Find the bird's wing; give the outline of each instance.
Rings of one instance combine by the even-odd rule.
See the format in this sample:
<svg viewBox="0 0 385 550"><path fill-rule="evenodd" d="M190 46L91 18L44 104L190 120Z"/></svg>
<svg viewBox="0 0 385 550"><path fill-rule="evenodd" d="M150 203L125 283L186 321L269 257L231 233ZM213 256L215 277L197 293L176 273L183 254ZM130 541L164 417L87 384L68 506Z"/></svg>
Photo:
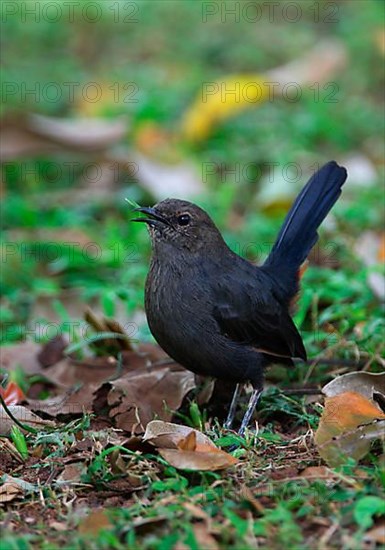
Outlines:
<svg viewBox="0 0 385 550"><path fill-rule="evenodd" d="M285 306L280 303L274 294L273 281L257 268L251 265L252 269L245 272L241 270L231 273L224 273L218 281L213 290L214 316L222 333L234 341L247 344L262 352L279 357L290 358L298 357L306 360L306 352L300 335Z"/></svg>

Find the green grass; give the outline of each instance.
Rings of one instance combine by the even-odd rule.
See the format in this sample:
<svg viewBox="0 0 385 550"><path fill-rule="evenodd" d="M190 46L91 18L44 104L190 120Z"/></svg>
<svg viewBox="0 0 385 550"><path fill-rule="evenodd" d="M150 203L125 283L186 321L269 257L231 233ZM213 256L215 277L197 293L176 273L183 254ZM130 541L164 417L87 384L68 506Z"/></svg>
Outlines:
<svg viewBox="0 0 385 550"><path fill-rule="evenodd" d="M137 453L113 447L89 460L82 476L83 487L72 488L71 493L84 500L91 487L95 505L102 507L108 520L105 528L98 532L96 522L90 534L79 534L77 530L84 522L84 517L71 506L65 505L67 491L56 486L42 488L41 497L30 495L24 506L27 510L34 506L40 509L43 498L46 516L69 527L65 534L50 527L49 521L38 518L33 527L17 520L19 535L9 534L2 539L4 548L115 548L172 549L177 542L186 544L190 548L206 548L196 540L197 529L206 527L221 548L254 548L258 541L265 547L281 546L313 548L318 536L316 532L326 523L337 523L339 527L331 542L332 547L359 548L365 531L373 525L376 516L384 511L379 504L383 496L384 473L378 458L372 453L359 468L351 461L320 479L311 479L293 475L293 468L301 469L318 463L308 438L304 436L296 440L284 435L273 434L270 426L261 429L257 441L241 452L242 462L224 475L216 473L178 472L157 455ZM112 455L117 452L129 468L128 473L137 480L140 490L120 493L121 503L118 507L104 506L104 500L114 492L114 483L126 477L112 472L113 466ZM69 456L74 437L69 433L60 443L53 437L45 442L40 438L34 442L50 452L44 459L50 471L61 461L60 456ZM75 431L75 440L79 440L80 431ZM306 419L302 416L302 430ZM43 468L37 464L31 468Z"/></svg>

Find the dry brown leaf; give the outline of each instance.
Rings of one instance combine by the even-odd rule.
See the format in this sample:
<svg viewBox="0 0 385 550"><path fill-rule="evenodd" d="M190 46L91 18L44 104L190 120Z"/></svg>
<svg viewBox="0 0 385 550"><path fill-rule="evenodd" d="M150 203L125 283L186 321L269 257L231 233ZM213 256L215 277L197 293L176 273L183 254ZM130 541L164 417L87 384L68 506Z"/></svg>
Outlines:
<svg viewBox="0 0 385 550"><path fill-rule="evenodd" d="M129 370L118 364L118 361L113 357L108 356L104 357L98 357L92 358L82 361L76 362L68 358L66 358L52 366L47 368L44 372L44 376L52 383L60 387L67 388L71 388L81 383L87 384L100 385L121 372L119 369L123 369L123 372Z"/></svg>
<svg viewBox="0 0 385 550"><path fill-rule="evenodd" d="M11 371L15 370L17 367L21 367L27 374L36 374L42 372L42 366L37 358L42 346L34 342L27 341L11 345L2 347L0 358L0 367L6 370Z"/></svg>
<svg viewBox="0 0 385 550"><path fill-rule="evenodd" d="M50 528L60 532L68 531L68 524L65 522L52 521L48 524Z"/></svg>
<svg viewBox="0 0 385 550"><path fill-rule="evenodd" d="M198 547L207 550L219 550L219 545L215 539L210 532L209 528L207 523L197 523L193 525L193 531L197 544L198 542Z"/></svg>
<svg viewBox="0 0 385 550"><path fill-rule="evenodd" d="M174 411L180 407L185 395L195 387L194 374L179 366L173 363L173 365L155 366L136 370L103 386L97 394L96 401L103 392L107 392L107 403L110 409L109 416L114 419L116 427L134 433L141 433L155 416L168 421L172 416Z"/></svg>
<svg viewBox="0 0 385 550"><path fill-rule="evenodd" d="M86 534L95 535L99 533L103 529L110 529L112 526L112 524L106 513L104 509L93 509L89 514L79 525L78 529L80 534Z"/></svg>
<svg viewBox="0 0 385 550"><path fill-rule="evenodd" d="M384 440L385 428L385 420L377 420L341 434L341 435L333 437L333 439L325 441L324 443L317 445L320 456L332 467L338 466L344 463L349 456L357 461L364 457L369 452L372 441L381 439Z"/></svg>
<svg viewBox="0 0 385 550"><path fill-rule="evenodd" d="M214 443L203 433L190 427L158 420L154 420L147 425L143 440L148 442L158 448L165 448L178 449L178 445L180 441L188 437L192 433L196 434L195 435L196 446L200 447L209 446L214 449L217 449Z"/></svg>
<svg viewBox="0 0 385 550"><path fill-rule="evenodd" d="M1 131L1 137L2 159L3 162L20 158L28 158L32 156L47 153L51 153L60 150L61 147L47 139L30 132L26 117L14 117L8 116L0 121Z"/></svg>
<svg viewBox="0 0 385 550"><path fill-rule="evenodd" d="M77 415L85 413L91 413L93 410L92 405L92 401L94 397L94 393L100 386L100 384L83 384L82 386L75 389L71 389L64 393L48 399L40 400L28 399L28 406L34 411L46 414L52 417L56 417L62 415Z"/></svg>
<svg viewBox="0 0 385 550"><path fill-rule="evenodd" d="M67 388L72 388L80 383L97 385L101 385L111 379L116 379L127 373L131 373L145 368L148 369L152 362L167 357L164 353L158 346L150 345L142 345L135 351L124 350L121 355L121 361L118 361L115 357L108 355L100 357L90 357L81 361L75 361L68 357L44 370L44 376L52 383L60 387ZM108 330L105 326L103 330Z"/></svg>
<svg viewBox="0 0 385 550"><path fill-rule="evenodd" d="M69 485L76 484L80 483L81 479L81 475L85 468L85 464L82 462L74 462L65 465L64 469L61 473L56 479L56 483L60 485Z"/></svg>
<svg viewBox="0 0 385 550"><path fill-rule="evenodd" d="M189 451L193 451L196 450L197 443L196 438L196 434L193 430L187 436L179 441L177 445L179 450Z"/></svg>
<svg viewBox="0 0 385 550"><path fill-rule="evenodd" d="M363 537L364 541L367 541L372 543L381 545L385 545L385 522L382 522L366 532Z"/></svg>
<svg viewBox="0 0 385 550"><path fill-rule="evenodd" d="M106 407L110 412L110 417L116 417L117 426L125 430L128 425L138 424L136 413L136 404L139 403L138 412L142 415L146 411L142 421L146 422L156 414L170 418L172 413L164 409L165 400L171 409L179 407L185 394L194 387L194 379L193 375L170 360L170 364L159 366L152 365L153 361L168 358L158 345L140 345L137 351L123 351L121 355L122 361L118 362L113 356L95 357L80 361L76 361L68 357L43 370L45 378L55 385L60 394L44 400L27 399L30 409L55 417L59 415L75 415L94 412L100 416ZM122 396L122 403L118 402Z"/></svg>
<svg viewBox="0 0 385 550"><path fill-rule="evenodd" d="M325 406L320 424L323 428L322 437L324 433L326 436L321 438L321 434L318 435L318 439L325 440L362 425L371 423L375 420L385 419L385 414L375 405L363 396L355 392L344 392L344 393L325 399Z"/></svg>
<svg viewBox="0 0 385 550"><path fill-rule="evenodd" d="M216 447L214 443L206 436L197 430L184 426L173 424L168 422L152 421L148 425L143 439L156 447L161 455L166 460L173 466L180 469L213 471L223 469L231 466L239 462L234 457Z"/></svg>
<svg viewBox="0 0 385 550"><path fill-rule="evenodd" d="M210 516L200 507L190 502L184 502L182 506L186 510L196 519L202 520L207 522L210 520Z"/></svg>
<svg viewBox="0 0 385 550"><path fill-rule="evenodd" d="M115 143L124 137L127 131L127 124L125 119L80 118L66 119L50 117L34 114L29 116L28 122L31 129L35 134L61 144L66 147L77 148L81 150L98 150L103 149Z"/></svg>
<svg viewBox="0 0 385 550"><path fill-rule="evenodd" d="M324 478L331 479L335 477L335 475L332 470L324 466L311 466L306 468L300 473L300 477L307 478Z"/></svg>
<svg viewBox="0 0 385 550"><path fill-rule="evenodd" d="M241 497L250 503L253 507L256 512L260 514L264 514L265 512L265 508L260 502L254 495L252 491L248 486L244 485L242 485L240 493Z"/></svg>
<svg viewBox="0 0 385 550"><path fill-rule="evenodd" d="M330 466L335 466L345 461L348 456L358 460L367 454L372 440L384 437L385 414L363 396L354 392L346 392L325 399L325 406L315 437L315 442L322 457Z"/></svg>
<svg viewBox="0 0 385 550"><path fill-rule="evenodd" d="M171 449L159 449L160 454L169 464L178 469L198 471L214 471L224 469L234 465L238 463L238 460L232 456L219 449L215 452L183 451Z"/></svg>
<svg viewBox="0 0 385 550"><path fill-rule="evenodd" d="M22 496L26 492L34 492L38 489L36 486L26 481L21 478L16 478L9 475L5 474L2 479L3 483L0 487L0 504L12 501L16 498Z"/></svg>
<svg viewBox="0 0 385 550"><path fill-rule="evenodd" d="M54 427L54 423L48 420L43 419L39 417L24 406L16 405L9 405L8 408L15 418L24 424L36 429L42 429L47 426ZM5 436L10 434L13 426L15 426L15 422L11 418L3 407L0 404L0 435Z"/></svg>
<svg viewBox="0 0 385 550"><path fill-rule="evenodd" d="M168 517L163 515L158 515L158 516L146 518L139 517L134 519L132 523L132 528L134 528L136 532L142 535L153 531L157 529L168 520Z"/></svg>
<svg viewBox="0 0 385 550"><path fill-rule="evenodd" d="M384 56L385 56L385 30L380 26L374 35L374 39L377 47L380 53Z"/></svg>
<svg viewBox="0 0 385 550"><path fill-rule="evenodd" d="M0 504L4 503L9 502L20 496L24 494L23 490L20 486L15 484L11 482L5 482L4 484L0 486Z"/></svg>
<svg viewBox="0 0 385 550"><path fill-rule="evenodd" d="M123 116L119 119L87 118L62 119L33 114L22 115L18 116L6 116L1 121L2 149L2 161L61 151L68 149L76 152L83 151L94 151L98 152L105 149L122 140L127 132L127 122Z"/></svg>
<svg viewBox="0 0 385 550"><path fill-rule="evenodd" d="M61 335L58 335L53 338L43 345L37 356L40 363L45 368L55 364L61 360L64 356L64 351L68 344L67 340Z"/></svg>
<svg viewBox="0 0 385 550"><path fill-rule="evenodd" d="M370 373L362 371L358 371L345 374L334 379L322 388L322 392L328 397L332 397L345 392L354 392L360 394L368 399L372 399L375 392L385 395L385 373Z"/></svg>

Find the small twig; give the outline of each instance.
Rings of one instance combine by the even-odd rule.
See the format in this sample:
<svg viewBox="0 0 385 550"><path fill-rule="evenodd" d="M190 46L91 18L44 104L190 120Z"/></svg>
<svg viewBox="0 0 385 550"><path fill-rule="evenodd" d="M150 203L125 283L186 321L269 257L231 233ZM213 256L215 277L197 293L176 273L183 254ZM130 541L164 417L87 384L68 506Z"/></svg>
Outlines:
<svg viewBox="0 0 385 550"><path fill-rule="evenodd" d="M321 537L317 548L320 550L323 550L326 546L331 538L339 527L340 526L338 522L334 522L325 532Z"/></svg>
<svg viewBox="0 0 385 550"><path fill-rule="evenodd" d="M281 391L283 394L288 395L317 395L322 394L322 392L320 388L316 387L311 387L307 388L289 389L282 390Z"/></svg>

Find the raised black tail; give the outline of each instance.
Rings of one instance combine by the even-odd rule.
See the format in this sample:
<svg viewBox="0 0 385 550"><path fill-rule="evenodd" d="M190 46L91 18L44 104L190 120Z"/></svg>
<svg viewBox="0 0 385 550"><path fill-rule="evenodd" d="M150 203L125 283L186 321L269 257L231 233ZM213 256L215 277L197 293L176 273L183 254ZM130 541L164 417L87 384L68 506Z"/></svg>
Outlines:
<svg viewBox="0 0 385 550"><path fill-rule="evenodd" d="M317 229L341 194L341 188L347 177L346 169L339 166L335 161L331 161L326 164L313 175L298 196L287 215L274 245L263 267L272 274L276 276L284 290L287 298L292 297L297 291L298 284L297 279L298 269L307 257L310 251L318 239Z"/></svg>

